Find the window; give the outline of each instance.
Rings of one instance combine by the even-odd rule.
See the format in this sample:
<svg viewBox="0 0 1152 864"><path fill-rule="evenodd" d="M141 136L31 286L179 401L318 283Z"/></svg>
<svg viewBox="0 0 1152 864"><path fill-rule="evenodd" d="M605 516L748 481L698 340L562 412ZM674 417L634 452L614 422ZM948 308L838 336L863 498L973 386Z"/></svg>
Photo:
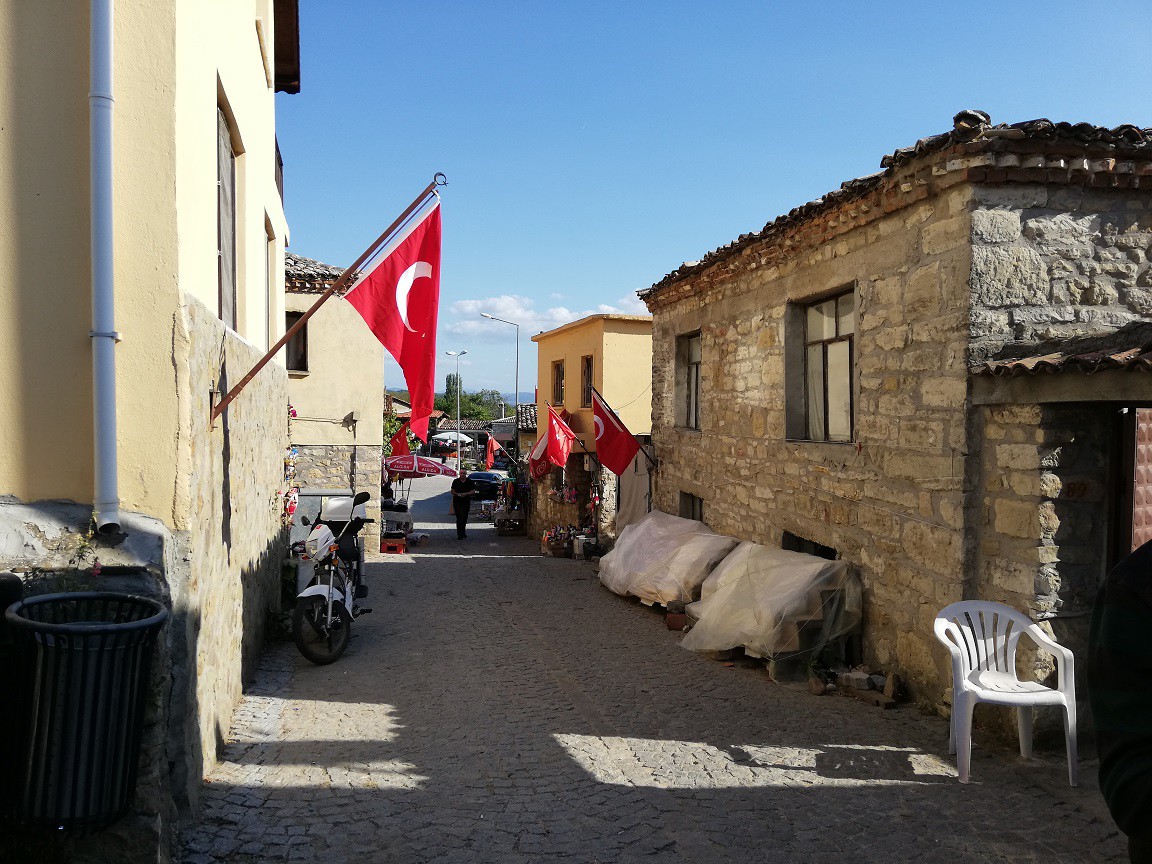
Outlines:
<svg viewBox="0 0 1152 864"><path fill-rule="evenodd" d="M289 340L285 345L286 357L286 368L293 372L308 372L307 333L307 321ZM286 312L286 331L294 325L302 318L304 313L300 312Z"/></svg>
<svg viewBox="0 0 1152 864"><path fill-rule="evenodd" d="M237 330L236 226L236 156L227 119L222 109L218 109L218 313L221 320L233 330Z"/></svg>
<svg viewBox="0 0 1152 864"><path fill-rule="evenodd" d="M676 397L677 401L676 418L676 425L683 428L700 430L700 394L701 372L701 334L698 332L677 337L677 364Z"/></svg>
<svg viewBox="0 0 1152 864"><path fill-rule="evenodd" d="M787 551L799 552L830 560L837 560L838 555L835 549L784 530L782 537L781 548Z"/></svg>
<svg viewBox="0 0 1152 864"><path fill-rule="evenodd" d="M564 361L557 361L552 364L552 404L558 408L563 407L564 403Z"/></svg>
<svg viewBox="0 0 1152 864"><path fill-rule="evenodd" d="M589 407L592 405L593 379L593 356L584 356L582 359L582 374L581 403L582 407Z"/></svg>
<svg viewBox="0 0 1152 864"><path fill-rule="evenodd" d="M264 270L265 274L264 287L264 312L263 316L264 338L264 344L266 349L270 348L272 344L271 321L274 265L276 248L274 235L266 216L266 253L264 257Z"/></svg>
<svg viewBox="0 0 1152 864"><path fill-rule="evenodd" d="M853 292L848 292L804 307L804 353L806 422L806 438L815 441L847 442L853 439L853 382L855 310Z"/></svg>
<svg viewBox="0 0 1152 864"><path fill-rule="evenodd" d="M681 491L679 495L679 514L682 518L691 519L698 521L703 522L703 500L699 497L686 492Z"/></svg>

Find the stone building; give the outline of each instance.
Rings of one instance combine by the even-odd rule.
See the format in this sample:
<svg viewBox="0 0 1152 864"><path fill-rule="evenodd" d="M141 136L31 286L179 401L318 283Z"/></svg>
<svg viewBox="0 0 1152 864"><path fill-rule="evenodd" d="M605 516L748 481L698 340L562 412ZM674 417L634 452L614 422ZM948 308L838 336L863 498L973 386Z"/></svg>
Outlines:
<svg viewBox="0 0 1152 864"><path fill-rule="evenodd" d="M108 829L75 839L61 831L29 838L20 860L169 861L178 824L195 812L204 771L213 763L263 643L269 614L279 608L288 391L284 365L272 362L213 423L211 407L283 334L283 261L288 232L282 201L283 168L276 139L275 94L300 90L298 12L296 0L202 0L196 3L117 3L110 29L115 51L100 60L103 28L83 3L46 4L0 0L0 75L13 98L0 107L0 221L0 262L7 276L0 286L0 516L0 569L20 573L27 592L106 588L154 596L172 610L156 652L135 803L131 814ZM105 148L98 119L110 115L112 146ZM102 327L93 322L93 307L103 305L113 314ZM1 711L17 710L9 693ZM5 830L6 851L17 836Z"/></svg>
<svg viewBox="0 0 1152 864"><path fill-rule="evenodd" d="M1152 401L1152 378L1135 371L1147 368L1150 333L1137 323L1152 317L1152 130L1035 121L995 127L981 111L956 116L953 129L883 158L880 172L854 181L673 272L641 294L653 314L653 433L658 459L656 506L671 513L698 513L714 530L758 542L843 557L859 570L865 590L865 661L906 675L918 700L946 709L950 677L948 655L933 637L933 618L944 605L967 597L1002 601L1048 623L1059 639L1081 650L1095 590L1105 572L1132 544L1136 408ZM1049 674L1048 660L1036 658L1040 675Z"/></svg>
<svg viewBox="0 0 1152 864"><path fill-rule="evenodd" d="M538 347L537 403L534 407L539 426L521 447L525 453L547 430L548 404L563 412L569 425L579 438L564 469L556 469L548 480L533 484L533 501L529 521L529 534L537 536L552 525L590 525L589 496L594 488L600 495L598 530L612 534L616 507L616 476L595 463L596 439L592 411L592 388L600 393L634 435L648 434L651 426L651 395L648 378L652 360L652 320L647 316L616 314L596 314L531 337ZM575 489L575 498L564 495L567 489Z"/></svg>
<svg viewBox="0 0 1152 864"><path fill-rule="evenodd" d="M379 500L384 424L383 345L365 324L358 312L340 297L332 297L310 318L284 348L289 379L289 395L296 414L291 423L291 441L297 452L296 481L302 490L334 490L371 491L373 496L366 509L372 522L362 532L366 549L379 549ZM285 267L285 328L289 327L343 274L343 270L288 252Z"/></svg>

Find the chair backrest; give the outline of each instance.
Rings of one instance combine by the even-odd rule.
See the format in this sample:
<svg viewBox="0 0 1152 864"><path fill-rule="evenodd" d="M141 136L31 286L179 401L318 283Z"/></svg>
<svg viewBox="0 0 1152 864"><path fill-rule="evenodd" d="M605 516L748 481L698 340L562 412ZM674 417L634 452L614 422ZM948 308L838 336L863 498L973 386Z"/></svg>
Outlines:
<svg viewBox="0 0 1152 864"><path fill-rule="evenodd" d="M934 630L938 639L946 644L952 643L958 646L964 674L977 670L988 671L1015 672L1015 650L1020 637L1033 622L1020 612L1003 604L989 601L971 600L951 604L941 611L935 620Z"/></svg>

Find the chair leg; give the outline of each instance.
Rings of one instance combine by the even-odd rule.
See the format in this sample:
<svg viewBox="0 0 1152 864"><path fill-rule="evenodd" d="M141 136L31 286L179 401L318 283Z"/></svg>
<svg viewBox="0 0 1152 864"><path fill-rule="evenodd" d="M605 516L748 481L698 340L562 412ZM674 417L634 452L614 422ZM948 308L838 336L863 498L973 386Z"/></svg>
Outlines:
<svg viewBox="0 0 1152 864"><path fill-rule="evenodd" d="M1076 706L1073 698L1065 706L1065 727L1066 747L1068 762L1068 773L1070 786L1078 786L1078 755L1077 751Z"/></svg>
<svg viewBox="0 0 1152 864"><path fill-rule="evenodd" d="M950 713L949 726L949 747L948 751L951 756L957 753L956 741L956 720L958 713L958 705L955 693L953 699L952 709Z"/></svg>
<svg viewBox="0 0 1152 864"><path fill-rule="evenodd" d="M976 699L966 698L956 704L954 702L954 712L956 727L957 766L960 783L967 783L969 779L972 743L972 737L971 733L973 712Z"/></svg>
<svg viewBox="0 0 1152 864"><path fill-rule="evenodd" d="M1033 742L1032 738L1033 728L1033 709L1029 706L1022 706L1017 708L1017 713L1020 753L1022 757L1031 758L1033 754Z"/></svg>

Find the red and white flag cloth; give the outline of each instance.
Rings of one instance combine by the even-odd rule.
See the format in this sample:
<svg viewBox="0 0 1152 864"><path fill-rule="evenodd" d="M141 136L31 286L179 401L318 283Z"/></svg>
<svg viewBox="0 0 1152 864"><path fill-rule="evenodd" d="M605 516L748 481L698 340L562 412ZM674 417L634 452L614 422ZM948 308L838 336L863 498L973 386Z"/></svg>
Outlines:
<svg viewBox="0 0 1152 864"><path fill-rule="evenodd" d="M548 475L550 465L562 468L566 465L574 442L577 436L552 407L548 405L548 426L545 433L530 453L529 462L530 474L536 481Z"/></svg>
<svg viewBox="0 0 1152 864"><path fill-rule="evenodd" d="M422 440L427 441L428 425L434 406L436 339L440 278L441 240L441 222L439 200L421 216L416 218L389 242L375 263L366 270L344 296L364 319L369 327L401 367L411 398L411 431Z"/></svg>
<svg viewBox="0 0 1152 864"><path fill-rule="evenodd" d="M596 454L602 464L617 475L621 475L628 469L640 448L639 444L617 415L604 401L599 393L594 390L592 398L596 440Z"/></svg>
<svg viewBox="0 0 1152 864"><path fill-rule="evenodd" d="M390 439L391 451L390 456L396 456L407 455L411 453L407 438L407 434L409 423L405 422Z"/></svg>

